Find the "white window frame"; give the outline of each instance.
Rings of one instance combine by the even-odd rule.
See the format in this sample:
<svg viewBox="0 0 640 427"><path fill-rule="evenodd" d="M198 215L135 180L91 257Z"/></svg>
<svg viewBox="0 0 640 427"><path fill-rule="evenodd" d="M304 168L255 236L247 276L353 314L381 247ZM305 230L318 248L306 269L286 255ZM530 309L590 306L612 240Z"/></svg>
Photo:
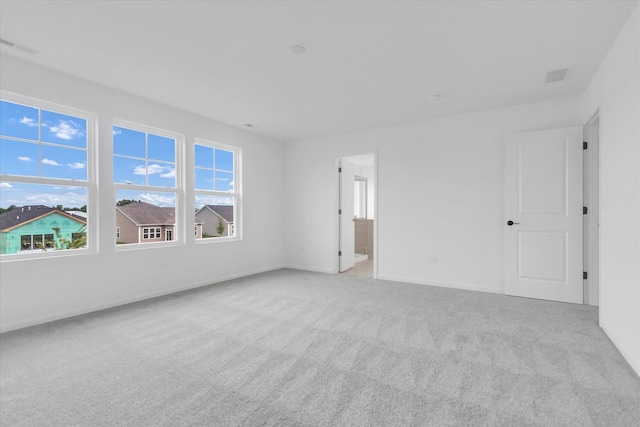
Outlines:
<svg viewBox="0 0 640 427"><path fill-rule="evenodd" d="M235 235L230 236L227 229L227 236L222 236L214 238L208 238L194 239L197 244L208 244L218 242L225 242L242 240L242 228L241 224L242 216L242 185L242 172L241 168L242 162L242 150L238 147L215 142L201 138L195 138L193 146L191 147L193 158L191 174L195 174L195 146L199 145L227 151L233 152L234 156L233 173L233 182L234 180L233 192L227 192L212 190L203 190L195 188L195 175L194 178L192 191L194 203L198 194L213 196L230 197L234 198L233 221ZM240 226L235 226L235 224L240 224ZM193 219L195 222L195 215Z"/></svg>
<svg viewBox="0 0 640 427"><path fill-rule="evenodd" d="M173 237L172 241L161 240L157 241L143 242L151 238L144 238L144 233L140 232L139 242L122 245L117 245L114 240L114 246L116 251L136 250L153 246L170 246L181 245L185 244L183 236L185 234L178 231L184 229L181 222L183 217L184 205L184 160L185 138L182 134L175 132L158 128L151 126L115 118L112 122L112 127L118 127L174 139L176 144L175 149L175 166L176 170L175 181L175 187L168 187L134 184L118 183L113 181L114 200L117 200L117 194L118 190L144 191L156 193L175 193L175 223ZM113 169L113 161L115 154L112 150L110 161ZM116 217L118 215L114 215L114 222ZM156 227L146 227L155 229Z"/></svg>
<svg viewBox="0 0 640 427"><path fill-rule="evenodd" d="M0 262L8 262L25 259L65 256L76 256L80 254L98 253L98 228L96 210L98 203L97 179L98 151L96 146L97 136L97 114L76 108L18 94L0 90L0 99L13 103L81 118L86 120L87 156L87 180L25 176L5 174L0 174L0 181L27 184L35 184L57 186L73 186L86 188L86 201L87 211L86 226L87 246L83 248L64 250L36 251L27 253L21 252L0 256ZM2 137L6 139L21 141L17 137Z"/></svg>

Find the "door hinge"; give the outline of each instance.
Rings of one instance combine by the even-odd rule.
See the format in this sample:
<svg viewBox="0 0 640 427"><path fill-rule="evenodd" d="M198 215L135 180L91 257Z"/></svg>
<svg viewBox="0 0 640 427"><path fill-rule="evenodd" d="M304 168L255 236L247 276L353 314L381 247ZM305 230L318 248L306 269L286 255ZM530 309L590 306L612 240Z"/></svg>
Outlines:
<svg viewBox="0 0 640 427"><path fill-rule="evenodd" d="M342 253L340 250L338 253L338 256L341 256L342 254Z"/></svg>
<svg viewBox="0 0 640 427"><path fill-rule="evenodd" d="M587 272L583 272L583 280L587 280L588 278L588 274Z"/></svg>
<svg viewBox="0 0 640 427"><path fill-rule="evenodd" d="M583 144L583 150L589 149L588 148L588 142L584 141Z"/></svg>
<svg viewBox="0 0 640 427"><path fill-rule="evenodd" d="M338 169L339 174L340 173L342 172L342 168L340 166Z"/></svg>
<svg viewBox="0 0 640 427"><path fill-rule="evenodd" d="M340 215L342 214L342 210L340 208L338 211L339 216Z"/></svg>
<svg viewBox="0 0 640 427"><path fill-rule="evenodd" d="M583 208L583 215L589 214L588 213L588 209L585 205Z"/></svg>

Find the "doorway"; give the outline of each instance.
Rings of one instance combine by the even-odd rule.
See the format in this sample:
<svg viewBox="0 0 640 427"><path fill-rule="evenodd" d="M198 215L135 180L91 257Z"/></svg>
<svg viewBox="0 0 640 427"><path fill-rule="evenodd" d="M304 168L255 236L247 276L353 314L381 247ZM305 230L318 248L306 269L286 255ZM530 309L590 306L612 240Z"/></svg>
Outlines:
<svg viewBox="0 0 640 427"><path fill-rule="evenodd" d="M375 214L375 185L375 157L373 153L360 155L346 156L339 159L339 207L338 211L339 219L339 245L338 258L339 272L364 277L375 277Z"/></svg>

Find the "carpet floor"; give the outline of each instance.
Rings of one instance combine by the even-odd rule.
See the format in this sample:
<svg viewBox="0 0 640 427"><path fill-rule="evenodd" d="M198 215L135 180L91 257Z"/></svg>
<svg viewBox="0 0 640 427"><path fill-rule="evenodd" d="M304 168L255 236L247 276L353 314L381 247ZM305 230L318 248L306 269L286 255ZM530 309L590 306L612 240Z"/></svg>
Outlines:
<svg viewBox="0 0 640 427"><path fill-rule="evenodd" d="M640 426L640 381L597 324L597 308L354 277L287 270L279 270L11 332L0 335L0 426L197 426L356 426L360 425L507 426Z"/></svg>

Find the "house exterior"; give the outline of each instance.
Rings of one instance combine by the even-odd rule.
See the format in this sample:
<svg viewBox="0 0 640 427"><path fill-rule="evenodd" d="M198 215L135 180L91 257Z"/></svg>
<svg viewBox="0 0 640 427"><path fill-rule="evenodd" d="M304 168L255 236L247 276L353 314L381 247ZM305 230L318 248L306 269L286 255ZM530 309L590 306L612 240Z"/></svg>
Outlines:
<svg viewBox="0 0 640 427"><path fill-rule="evenodd" d="M175 208L171 207L160 207L147 203L138 201L122 206L116 206L116 240L118 244L139 243L146 243L168 241L176 240L175 228Z"/></svg>
<svg viewBox="0 0 640 427"><path fill-rule="evenodd" d="M234 222L234 207L227 205L205 205L196 212L196 222L202 224L202 237L216 237L231 236L235 235ZM218 233L219 223L222 227L222 233Z"/></svg>
<svg viewBox="0 0 640 427"><path fill-rule="evenodd" d="M57 209L41 205L29 205L16 208L0 214L0 254L14 254L22 252L49 250L54 250L62 238L71 241L85 235L86 219L78 216L73 216ZM61 231L58 237L53 228L57 228Z"/></svg>

